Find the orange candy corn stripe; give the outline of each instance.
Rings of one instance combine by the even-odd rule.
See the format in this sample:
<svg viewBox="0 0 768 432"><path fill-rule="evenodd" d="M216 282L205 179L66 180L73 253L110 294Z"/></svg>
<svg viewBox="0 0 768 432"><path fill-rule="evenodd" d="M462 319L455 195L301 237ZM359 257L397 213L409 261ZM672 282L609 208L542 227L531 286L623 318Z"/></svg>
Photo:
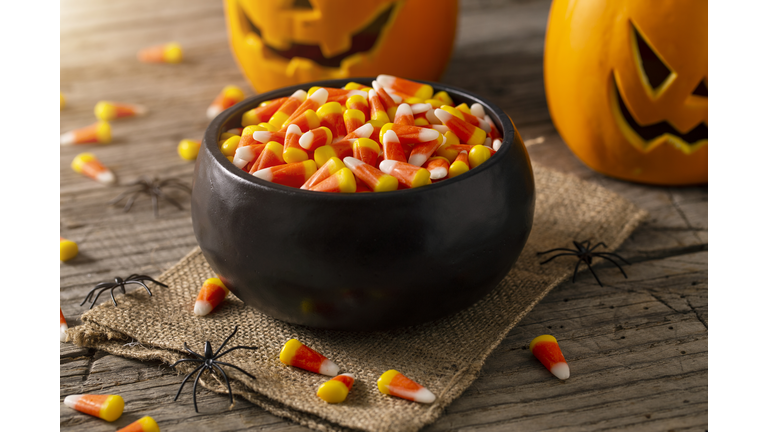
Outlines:
<svg viewBox="0 0 768 432"><path fill-rule="evenodd" d="M353 144L353 157L360 160L369 165L373 166L377 166L377 159L380 152L380 146L374 141L367 138L357 138Z"/></svg>
<svg viewBox="0 0 768 432"><path fill-rule="evenodd" d="M117 395L97 395L85 394L83 395L71 395L66 397L64 401L65 405L80 412L104 419L110 422L117 420L122 414L124 407L124 402L121 396Z"/></svg>
<svg viewBox="0 0 768 432"><path fill-rule="evenodd" d="M172 42L171 43L148 47L140 50L137 54L138 60L145 63L180 63L183 58L183 51L181 47L178 43Z"/></svg>
<svg viewBox="0 0 768 432"><path fill-rule="evenodd" d="M374 192L379 192L392 191L396 190L398 186L398 182L396 178L381 171L353 157L347 157L343 159L344 164L352 171L357 178L363 182Z"/></svg>
<svg viewBox="0 0 768 432"><path fill-rule="evenodd" d="M285 137L287 130L285 131L279 131L275 132L265 131L257 131L253 132L252 136L255 141L259 143L267 143L271 141L276 142L283 145L285 141Z"/></svg>
<svg viewBox="0 0 768 432"><path fill-rule="evenodd" d="M312 160L305 160L305 161L283 165L279 165L256 171L253 175L256 177L270 182L298 188L302 186L317 170L317 164Z"/></svg>
<svg viewBox="0 0 768 432"><path fill-rule="evenodd" d="M320 127L320 120L315 111L310 109L308 109L294 119L284 125L280 131L281 132L286 131L288 126L291 124L297 125L303 133L313 129Z"/></svg>
<svg viewBox="0 0 768 432"><path fill-rule="evenodd" d="M568 379L570 375L570 369L564 358L556 339L550 335L541 335L531 341L529 348L534 355L553 375L562 380Z"/></svg>
<svg viewBox="0 0 768 432"><path fill-rule="evenodd" d="M414 114L411 108L408 104L403 103L398 106L394 118L394 124L413 126L415 125L414 121Z"/></svg>
<svg viewBox="0 0 768 432"><path fill-rule="evenodd" d="M412 188L423 186L431 183L430 174L426 169L403 162L392 160L386 160L380 163L381 172L394 176L403 187Z"/></svg>
<svg viewBox="0 0 768 432"><path fill-rule="evenodd" d="M443 141L443 136L439 134L438 139L414 145L408 159L408 163L417 166L422 166L433 154L440 146Z"/></svg>
<svg viewBox="0 0 768 432"><path fill-rule="evenodd" d="M307 151L300 145L300 138L302 137L302 133L297 125L292 124L287 127L285 142L282 155L284 160L287 164L304 161L308 159Z"/></svg>
<svg viewBox="0 0 768 432"><path fill-rule="evenodd" d="M377 385L381 393L394 396L421 403L432 403L435 399L435 395L427 389L415 382L411 380L396 370L389 370L380 376L377 382Z"/></svg>
<svg viewBox="0 0 768 432"><path fill-rule="evenodd" d="M344 110L338 102L328 102L320 107L316 112L320 121L320 127L326 127L331 133L331 138L344 136L347 132L343 116Z"/></svg>
<svg viewBox="0 0 768 432"><path fill-rule="evenodd" d="M240 88L231 85L225 87L216 97L208 108L206 112L208 118L212 119L220 113L230 107L243 100L244 98L244 93Z"/></svg>
<svg viewBox="0 0 768 432"><path fill-rule="evenodd" d="M62 134L60 138L60 144L64 146L82 144L92 144L96 143L101 144L107 144L111 142L111 126L105 121L99 121L91 125Z"/></svg>
<svg viewBox="0 0 768 432"><path fill-rule="evenodd" d="M424 100L432 98L434 91L431 86L419 83L405 79L389 75L380 75L375 79L379 84L388 89L391 89L398 93L402 93L406 95L415 97Z"/></svg>
<svg viewBox="0 0 768 432"><path fill-rule="evenodd" d="M269 121L270 124L277 128L281 128L285 122L307 98L307 93L303 90L297 90L284 102L272 116Z"/></svg>
<svg viewBox="0 0 768 432"><path fill-rule="evenodd" d="M333 138L333 134L329 128L323 126L310 130L302 135L298 142L300 147L308 151L313 151L322 146L331 144Z"/></svg>
<svg viewBox="0 0 768 432"><path fill-rule="evenodd" d="M337 376L328 381L327 381L320 386L317 392L317 396L329 403L336 403L343 402L346 398L354 383L355 379L353 375L348 373L345 373Z"/></svg>
<svg viewBox="0 0 768 432"><path fill-rule="evenodd" d="M74 158L71 165L74 171L82 174L103 184L110 184L115 182L115 175L108 169L91 153L81 153Z"/></svg>
<svg viewBox="0 0 768 432"><path fill-rule="evenodd" d="M271 117L289 97L282 97L262 104L258 107L250 110L243 114L241 121L242 126L256 125L263 122L268 122Z"/></svg>
<svg viewBox="0 0 768 432"><path fill-rule="evenodd" d="M260 170L274 166L284 164L285 162L282 155L284 150L283 146L276 142L272 141L267 144L259 157L256 170Z"/></svg>
<svg viewBox="0 0 768 432"><path fill-rule="evenodd" d="M438 156L430 158L424 166L430 173L430 178L433 180L438 180L447 177L450 166L450 162L446 158Z"/></svg>
<svg viewBox="0 0 768 432"><path fill-rule="evenodd" d="M203 283L194 306L194 313L198 316L204 316L208 314L222 302L229 292L229 291L219 278L209 278Z"/></svg>
<svg viewBox="0 0 768 432"><path fill-rule="evenodd" d="M331 376L337 375L339 371L339 367L326 357L295 339L291 339L284 344L280 354L280 361L287 365L296 367L313 372Z"/></svg>
<svg viewBox="0 0 768 432"><path fill-rule="evenodd" d="M353 140L345 139L316 149L314 153L314 159L318 166L322 166L332 157L336 157L342 160L345 158L353 155Z"/></svg>
<svg viewBox="0 0 768 432"><path fill-rule="evenodd" d="M161 432L157 424L153 418L149 416L145 416L123 428L118 430L117 432Z"/></svg>
<svg viewBox="0 0 768 432"><path fill-rule="evenodd" d="M370 108L370 119L384 123L389 123L389 118L386 109L377 93L373 90L369 90L368 100Z"/></svg>
<svg viewBox="0 0 768 432"><path fill-rule="evenodd" d="M307 97L287 119L282 126L284 128L288 125L296 122L300 116L309 110L311 110L316 113L319 108L327 102L328 92L324 88L320 88L311 95Z"/></svg>
<svg viewBox="0 0 768 432"><path fill-rule="evenodd" d="M317 170L301 187L301 189L309 189L323 181L339 170L346 167L338 157L330 157L326 163L321 166Z"/></svg>
<svg viewBox="0 0 768 432"><path fill-rule="evenodd" d="M456 134L462 143L466 143L470 145L481 145L484 143L486 136L486 132L479 128L442 109L436 109L435 114L441 121L446 126L455 134Z"/></svg>
<svg viewBox="0 0 768 432"><path fill-rule="evenodd" d="M356 191L357 187L354 174L347 168L345 167L337 171L321 182L309 188L310 191L330 192L351 193Z"/></svg>

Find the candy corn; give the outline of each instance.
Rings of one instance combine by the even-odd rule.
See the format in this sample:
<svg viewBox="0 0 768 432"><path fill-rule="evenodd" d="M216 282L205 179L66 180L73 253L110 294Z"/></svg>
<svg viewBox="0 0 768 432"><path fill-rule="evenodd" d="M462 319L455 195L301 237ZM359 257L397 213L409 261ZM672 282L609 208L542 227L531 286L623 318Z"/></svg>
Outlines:
<svg viewBox="0 0 768 432"><path fill-rule="evenodd" d="M426 185L431 183L429 170L407 163L394 160L383 160L379 166L380 170L385 173L394 176L402 186L409 188L413 188Z"/></svg>
<svg viewBox="0 0 768 432"><path fill-rule="evenodd" d="M354 140L360 138L370 138L374 136L375 127L371 123L367 123L362 125L345 136L344 139Z"/></svg>
<svg viewBox="0 0 768 432"><path fill-rule="evenodd" d="M436 180L444 178L448 175L448 173L450 166L450 162L445 158L440 156L436 156L429 159L424 167L430 172L430 177L432 180Z"/></svg>
<svg viewBox="0 0 768 432"><path fill-rule="evenodd" d="M234 165L241 169L245 168L251 162L258 158L263 150L266 146L266 144L256 144L254 145L250 145L243 147L238 148L235 152L235 154L232 161Z"/></svg>
<svg viewBox="0 0 768 432"><path fill-rule="evenodd" d="M94 108L94 112L98 120L107 121L117 118L139 116L146 114L147 110L145 106L133 104L127 104L105 101L99 101Z"/></svg>
<svg viewBox="0 0 768 432"><path fill-rule="evenodd" d="M301 189L309 189L323 181L339 170L346 167L338 157L330 157L326 163L321 166L317 170L301 187Z"/></svg>
<svg viewBox="0 0 768 432"><path fill-rule="evenodd" d="M468 164L468 155L466 151L462 150L450 166L449 171L449 178L452 178L469 171L470 168Z"/></svg>
<svg viewBox="0 0 768 432"><path fill-rule="evenodd" d="M381 375L377 382L378 387L381 393L386 394L421 403L432 403L435 399L435 395L427 389L408 378L396 370L389 370Z"/></svg>
<svg viewBox="0 0 768 432"><path fill-rule="evenodd" d="M389 119L394 119L396 112L398 108L398 105L392 97L378 82L374 80L372 83L373 88L386 111Z"/></svg>
<svg viewBox="0 0 768 432"><path fill-rule="evenodd" d="M182 61L183 57L183 51L181 46L177 42L172 42L166 44L148 47L139 51L137 55L139 61L147 63L178 63Z"/></svg>
<svg viewBox="0 0 768 432"><path fill-rule="evenodd" d="M475 145L471 150L468 155L469 164L471 168L475 168L484 162L488 160L491 156L491 152L488 147L481 145Z"/></svg>
<svg viewBox="0 0 768 432"><path fill-rule="evenodd" d="M269 120L280 107L289 97L284 97L262 103L259 107L250 110L243 114L241 118L241 124L245 127L251 125L256 125L263 122L268 122Z"/></svg>
<svg viewBox="0 0 768 432"><path fill-rule="evenodd" d="M282 132L263 130L265 131L257 131L253 132L252 136L254 140L260 143L267 143L271 141L276 142L280 144L284 144L285 138L287 130Z"/></svg>
<svg viewBox="0 0 768 432"><path fill-rule="evenodd" d="M360 160L369 165L373 166L377 165L376 163L380 150L379 145L373 140L366 138L357 138L353 144L353 157Z"/></svg>
<svg viewBox="0 0 768 432"><path fill-rule="evenodd" d="M346 157L353 155L353 140L349 140L345 139L316 149L314 153L314 159L318 166L322 166L332 157L336 157L343 160Z"/></svg>
<svg viewBox="0 0 768 432"><path fill-rule="evenodd" d="M380 133L380 138L383 138L383 134L390 130L394 131L398 137L400 143L404 145L411 145L423 142L427 142L435 140L439 138L440 132L434 129L421 127L389 123L382 126Z"/></svg>
<svg viewBox="0 0 768 432"><path fill-rule="evenodd" d="M389 118L386 109L377 93L373 90L370 90L369 93L368 98L370 109L370 119L373 120L379 121L383 123L389 123Z"/></svg>
<svg viewBox="0 0 768 432"><path fill-rule="evenodd" d="M299 117L307 111L311 110L316 113L319 108L327 102L328 92L324 88L320 88L305 99L297 108L284 122L282 126L284 129L288 125L295 122Z"/></svg>
<svg viewBox="0 0 768 432"><path fill-rule="evenodd" d="M345 167L337 171L321 182L309 188L308 190L324 192L332 192L351 193L355 192L357 187L354 174L347 168Z"/></svg>
<svg viewBox="0 0 768 432"><path fill-rule="evenodd" d="M316 112L320 121L321 127L325 127L331 131L332 137L338 137L343 136L347 133L343 116L344 110L338 102L328 102L321 106Z"/></svg>
<svg viewBox="0 0 768 432"><path fill-rule="evenodd" d="M73 160L71 165L74 171L85 175L86 176L103 184L110 184L115 182L115 176L110 170L103 166L99 160L92 153L79 153Z"/></svg>
<svg viewBox="0 0 768 432"><path fill-rule="evenodd" d="M81 395L73 395L67 396L64 400L64 404L68 407L76 410L102 419L111 422L117 420L122 414L124 407L124 401L122 397L118 395L100 395L85 394Z"/></svg>
<svg viewBox="0 0 768 432"><path fill-rule="evenodd" d="M281 362L287 365L330 376L336 376L339 371L339 367L329 359L295 339L291 339L284 344L279 357Z"/></svg>
<svg viewBox="0 0 768 432"><path fill-rule="evenodd" d="M198 316L204 316L208 314L222 302L229 292L229 291L219 278L209 278L203 283L194 306L194 314Z"/></svg>
<svg viewBox="0 0 768 432"><path fill-rule="evenodd" d="M283 154L284 146L276 142L272 141L267 143L258 160L258 165L254 165L257 171L274 166L284 164L285 162L282 155Z"/></svg>
<svg viewBox="0 0 768 432"><path fill-rule="evenodd" d="M361 111L363 113L369 113L370 111L369 104L367 98L367 93L363 95L356 95L351 97L346 101L346 105L347 109L352 109ZM365 122L369 119L366 115Z"/></svg>
<svg viewBox="0 0 768 432"><path fill-rule="evenodd" d="M396 178L377 169L365 163L358 159L351 157L345 157L343 160L344 164L355 174L355 176L363 182L374 192L395 191L398 186L398 182Z"/></svg>
<svg viewBox="0 0 768 432"><path fill-rule="evenodd" d="M384 154L384 159L389 160L394 160L402 162L407 162L402 146L395 132L391 130L386 131L382 138L382 143Z"/></svg>
<svg viewBox="0 0 768 432"><path fill-rule="evenodd" d="M405 79L389 75L378 75L376 81L385 88L394 90L394 91L425 100L432 98L434 91L432 87L428 85L419 83Z"/></svg>
<svg viewBox="0 0 768 432"><path fill-rule="evenodd" d="M337 376L328 381L327 381L320 386L317 392L317 396L329 403L338 403L343 402L346 398L354 383L355 379L353 375L349 373L345 373Z"/></svg>
<svg viewBox="0 0 768 432"><path fill-rule="evenodd" d="M302 137L302 133L299 127L294 124L292 124L287 127L285 142L282 155L285 163L291 163L300 162L308 159L307 151L300 145L300 138Z"/></svg>
<svg viewBox="0 0 768 432"><path fill-rule="evenodd" d="M238 148L241 137L236 135L233 135L228 138L222 142L220 142L220 151L226 156L234 156L236 149Z"/></svg>
<svg viewBox="0 0 768 432"><path fill-rule="evenodd" d="M177 151L180 157L185 160L191 161L196 159L199 153L201 142L199 141L188 139L182 139L179 143L177 147Z"/></svg>
<svg viewBox="0 0 768 432"><path fill-rule="evenodd" d="M493 150L497 151L500 149L502 142L500 139L494 139L492 143L492 146Z"/></svg>
<svg viewBox="0 0 768 432"><path fill-rule="evenodd" d="M329 128L322 126L322 127L310 130L303 134L298 141L299 146L306 150L313 151L322 146L331 144L333 136L333 134ZM298 126L290 125L298 128Z"/></svg>
<svg viewBox="0 0 768 432"><path fill-rule="evenodd" d="M403 103L398 106L394 118L394 124L401 124L410 126L414 126L414 114L411 108L408 104Z"/></svg>
<svg viewBox="0 0 768 432"><path fill-rule="evenodd" d="M548 335L540 335L531 341L529 348L534 355L553 375L562 380L568 379L570 375L569 367L565 360L555 337Z"/></svg>
<svg viewBox="0 0 768 432"><path fill-rule="evenodd" d="M118 430L117 432L161 432L157 424L153 418L149 416L145 416L123 428Z"/></svg>
<svg viewBox="0 0 768 432"><path fill-rule="evenodd" d="M220 92L208 108L206 114L209 119L212 119L220 113L230 107L243 100L244 98L244 93L238 86L228 85Z"/></svg>
<svg viewBox="0 0 768 432"><path fill-rule="evenodd" d="M301 162L291 163L284 165L278 165L263 169L258 170L252 174L256 177L270 182L298 188L302 186L317 170L317 166L314 160L306 160Z"/></svg>
<svg viewBox="0 0 768 432"><path fill-rule="evenodd" d="M73 241L60 237L60 261L67 261L77 256L78 252L78 245Z"/></svg>
<svg viewBox="0 0 768 432"><path fill-rule="evenodd" d="M60 341L62 342L66 342L67 338L67 334L66 333L68 329L68 326L65 318L60 308Z"/></svg>
<svg viewBox="0 0 768 432"><path fill-rule="evenodd" d="M439 134L437 139L431 141L420 143L414 145L410 154L408 162L409 163L415 166L422 166L435 151L439 148L443 141L443 136Z"/></svg>
<svg viewBox="0 0 768 432"><path fill-rule="evenodd" d="M269 123L277 128L281 128L285 122L307 98L307 92L303 90L297 90L284 102L270 119L268 123Z"/></svg>
<svg viewBox="0 0 768 432"><path fill-rule="evenodd" d="M486 132L482 129L477 127L442 109L436 109L435 114L440 120L445 125L454 133L458 136L461 142L471 145L482 145L486 137Z"/></svg>
<svg viewBox="0 0 768 432"><path fill-rule="evenodd" d="M363 112L359 110L355 109L348 109L344 112L343 116L345 127L348 134L352 133L355 130L364 125L366 120Z"/></svg>
<svg viewBox="0 0 768 432"><path fill-rule="evenodd" d="M91 125L62 134L60 138L60 144L64 146L80 144L93 144L91 143L107 144L111 142L111 126L105 121L100 121Z"/></svg>

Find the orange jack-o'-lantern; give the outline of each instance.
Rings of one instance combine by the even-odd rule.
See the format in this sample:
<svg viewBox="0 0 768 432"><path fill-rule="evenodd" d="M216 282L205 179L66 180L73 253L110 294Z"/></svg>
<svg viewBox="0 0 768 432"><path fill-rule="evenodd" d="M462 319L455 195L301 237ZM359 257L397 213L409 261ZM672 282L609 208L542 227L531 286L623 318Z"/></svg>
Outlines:
<svg viewBox="0 0 768 432"><path fill-rule="evenodd" d="M277 88L316 80L388 74L415 79L438 80L449 59L454 39L458 8L456 0L224 0L232 50L244 73L256 90L261 92Z"/></svg>
<svg viewBox="0 0 768 432"><path fill-rule="evenodd" d="M556 128L571 149L585 164L602 173L622 179L655 184L691 184L708 182L708 108L707 93L708 59L707 0L670 0L646 1L614 0L554 0L550 11L544 58L544 78L550 113Z"/></svg>

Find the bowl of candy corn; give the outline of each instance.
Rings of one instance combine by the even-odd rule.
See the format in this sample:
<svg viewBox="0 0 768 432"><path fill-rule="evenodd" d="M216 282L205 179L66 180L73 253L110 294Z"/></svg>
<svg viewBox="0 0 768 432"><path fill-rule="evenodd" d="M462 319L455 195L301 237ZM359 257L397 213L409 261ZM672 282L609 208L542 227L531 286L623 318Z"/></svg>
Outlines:
<svg viewBox="0 0 768 432"><path fill-rule="evenodd" d="M273 317L296 324L328 329L378 330L426 322L465 309L493 289L509 271L522 250L532 227L535 198L534 180L528 154L515 126L504 112L487 99L445 84L413 81L382 75L378 77L321 81L280 89L252 97L222 112L208 125L196 163L192 196L192 219L195 236L208 263L227 287L243 302Z"/></svg>

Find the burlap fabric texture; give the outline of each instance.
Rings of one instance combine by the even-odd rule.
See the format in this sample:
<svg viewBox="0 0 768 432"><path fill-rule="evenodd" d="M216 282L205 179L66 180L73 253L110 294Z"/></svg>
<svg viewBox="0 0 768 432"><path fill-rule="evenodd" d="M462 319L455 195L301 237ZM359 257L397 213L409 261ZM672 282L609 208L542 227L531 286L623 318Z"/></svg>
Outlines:
<svg viewBox="0 0 768 432"><path fill-rule="evenodd" d="M82 316L84 324L69 330L69 340L79 345L97 348L117 355L143 360L160 360L169 364L187 356L181 345L185 341L194 351L202 352L204 341L211 341L215 348L239 325L239 331L228 346L246 345L260 347L257 351L237 350L223 358L255 375L255 381L230 368L226 368L235 393L270 412L318 430L413 431L436 420L444 409L475 380L486 358L512 328L553 288L572 274L575 260L560 258L542 266L536 252L558 247L572 247L572 239L603 241L614 251L645 217L645 212L615 194L600 187L557 172L534 166L537 196L533 230L519 260L504 280L490 293L468 309L434 322L392 331L367 333L319 330L280 322L245 305L231 294L220 307L208 316L196 317L191 310L202 282L214 274L197 248L158 278L170 288L152 287L152 298L139 288L118 299L118 306L105 302ZM296 338L334 361L343 371L354 374L356 381L346 401L339 404L328 404L315 395L317 389L328 377L284 365L278 360L281 347L289 338ZM438 397L434 404L424 405L380 394L376 384L378 377L388 369L395 369L428 388ZM205 373L201 383L215 392L227 392L223 382ZM193 368L187 363L176 367L185 374ZM181 397L191 398L189 387ZM133 339L141 344L125 344Z"/></svg>

